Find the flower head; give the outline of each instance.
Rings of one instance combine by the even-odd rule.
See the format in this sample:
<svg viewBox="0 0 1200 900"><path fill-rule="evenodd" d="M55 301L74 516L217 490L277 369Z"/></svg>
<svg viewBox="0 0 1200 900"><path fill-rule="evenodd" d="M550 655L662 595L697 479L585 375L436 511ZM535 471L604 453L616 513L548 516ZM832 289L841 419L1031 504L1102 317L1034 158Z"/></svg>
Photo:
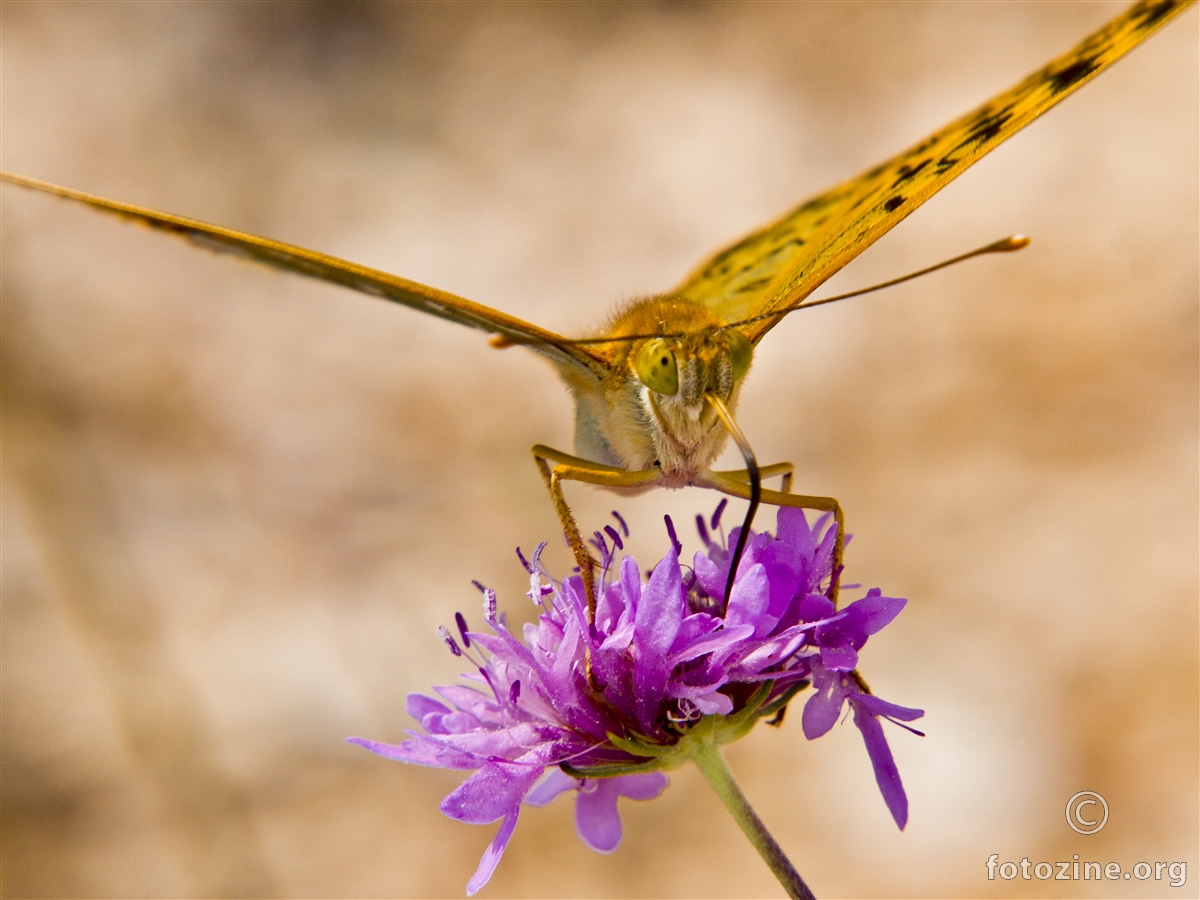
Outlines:
<svg viewBox="0 0 1200 900"><path fill-rule="evenodd" d="M615 528L594 537L603 563L594 619L590 622L581 578L553 581L540 564L541 545L525 564L531 576L530 598L541 607L540 617L517 637L497 609L495 594L485 589L484 618L491 632L470 632L458 615L459 642L444 628L441 635L455 654L469 657L478 669L463 676L475 685L438 686L437 697L409 694L407 708L421 726L399 745L352 737L350 741L389 758L425 765L476 771L440 805L446 815L470 823L503 822L467 887L472 894L488 881L514 830L522 802L539 807L568 789L576 792L576 828L583 842L599 852L613 852L622 838L616 798L651 799L665 790L668 770L692 758L696 739L719 745L745 735L760 717L779 716L800 689L815 688L803 714L803 731L810 740L830 730L848 702L864 739L883 797L901 829L907 818L907 800L878 718L909 722L924 713L874 698L855 669L864 643L898 614L907 601L883 596L877 589L839 610L829 597L834 533L824 518L811 527L800 509L779 508L776 535L751 532L727 605L723 598L732 554L699 523L706 550L696 553L690 570L679 562L679 546L668 520L673 546L645 581L632 556L615 557L623 545ZM710 526L717 530L720 507Z"/></svg>

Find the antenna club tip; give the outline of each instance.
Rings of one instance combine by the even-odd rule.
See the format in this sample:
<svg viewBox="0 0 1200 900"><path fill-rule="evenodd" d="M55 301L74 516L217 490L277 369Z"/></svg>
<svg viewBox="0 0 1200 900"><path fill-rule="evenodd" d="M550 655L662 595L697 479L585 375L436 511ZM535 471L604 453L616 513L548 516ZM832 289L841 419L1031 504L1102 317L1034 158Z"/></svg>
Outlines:
<svg viewBox="0 0 1200 900"><path fill-rule="evenodd" d="M1017 250L1025 248L1031 243L1031 239L1027 236L1023 234L1015 234L1005 240L1006 249L1013 250Z"/></svg>

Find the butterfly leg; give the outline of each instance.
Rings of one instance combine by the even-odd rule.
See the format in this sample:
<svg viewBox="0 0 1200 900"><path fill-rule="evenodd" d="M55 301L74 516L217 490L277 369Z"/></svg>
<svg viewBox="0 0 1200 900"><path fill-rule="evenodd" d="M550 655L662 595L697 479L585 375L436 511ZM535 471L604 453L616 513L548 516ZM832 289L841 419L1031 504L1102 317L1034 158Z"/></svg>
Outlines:
<svg viewBox="0 0 1200 900"><path fill-rule="evenodd" d="M532 448L533 455L549 491L558 517L583 580L588 607L589 619L594 620L596 604L595 578L593 568L595 561L591 558L562 490L562 481L576 481L611 488L636 488L648 486L659 480L661 475L657 469L641 470L629 470L605 465L568 454L540 444Z"/></svg>
<svg viewBox="0 0 1200 900"><path fill-rule="evenodd" d="M786 461L761 467L758 473L763 480L778 475L782 476L782 483L781 492L790 493L794 469L794 464ZM713 474L733 478L749 482L750 474L745 468L736 470L722 470L709 474Z"/></svg>
<svg viewBox="0 0 1200 900"><path fill-rule="evenodd" d="M827 596L836 606L837 602L844 555L845 535L844 513L840 504L835 498L818 496L793 494L782 491L763 489L761 493L761 501L773 505L816 510L833 513L835 524L835 538L830 585ZM744 499L750 499L750 488L744 472L718 472L709 470L692 482L698 486L710 487L728 495ZM782 463L765 469L775 474L790 464ZM786 472L785 477L790 488L790 472Z"/></svg>

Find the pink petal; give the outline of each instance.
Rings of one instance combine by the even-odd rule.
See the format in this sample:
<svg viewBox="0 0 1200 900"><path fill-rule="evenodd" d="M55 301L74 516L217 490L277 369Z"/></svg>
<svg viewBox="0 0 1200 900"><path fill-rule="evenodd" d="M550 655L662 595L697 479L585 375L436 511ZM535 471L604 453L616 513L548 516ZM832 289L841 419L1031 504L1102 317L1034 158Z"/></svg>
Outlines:
<svg viewBox="0 0 1200 900"><path fill-rule="evenodd" d="M576 828L578 836L590 849L603 854L612 853L619 846L622 836L622 828L616 806L618 794L612 779L595 779L584 782L576 801Z"/></svg>
<svg viewBox="0 0 1200 900"><path fill-rule="evenodd" d="M482 856L479 866L467 885L467 895L471 896L481 889L489 881L513 834L518 820L519 806L505 817L493 840Z"/></svg>

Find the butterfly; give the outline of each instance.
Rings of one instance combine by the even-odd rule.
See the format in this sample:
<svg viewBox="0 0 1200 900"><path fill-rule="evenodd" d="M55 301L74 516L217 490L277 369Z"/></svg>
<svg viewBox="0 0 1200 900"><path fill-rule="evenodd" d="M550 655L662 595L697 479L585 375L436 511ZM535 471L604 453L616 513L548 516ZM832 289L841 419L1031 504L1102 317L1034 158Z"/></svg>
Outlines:
<svg viewBox="0 0 1200 900"><path fill-rule="evenodd" d="M791 463L759 466L734 419L741 384L751 365L755 346L787 313L828 300L808 301L814 290L981 157L1117 60L1190 4L1176 0L1143 0L1034 74L891 159L824 192L705 260L671 290L623 305L597 335L572 339L445 291L302 248L7 173L0 173L5 182L53 194L184 238L200 246L363 292L486 332L495 346L522 345L547 358L557 369L576 403L575 455L538 444L532 450L580 570L590 606L595 602L593 563L563 493L563 482L578 481L629 492L688 485L707 487L750 501L742 541L759 501L832 512L836 523L835 573L840 566L845 524L841 507L836 498L790 494ZM727 472L710 469L731 434L746 460L746 470ZM783 490L762 489L761 479L783 475ZM836 574L829 590L836 599Z"/></svg>

